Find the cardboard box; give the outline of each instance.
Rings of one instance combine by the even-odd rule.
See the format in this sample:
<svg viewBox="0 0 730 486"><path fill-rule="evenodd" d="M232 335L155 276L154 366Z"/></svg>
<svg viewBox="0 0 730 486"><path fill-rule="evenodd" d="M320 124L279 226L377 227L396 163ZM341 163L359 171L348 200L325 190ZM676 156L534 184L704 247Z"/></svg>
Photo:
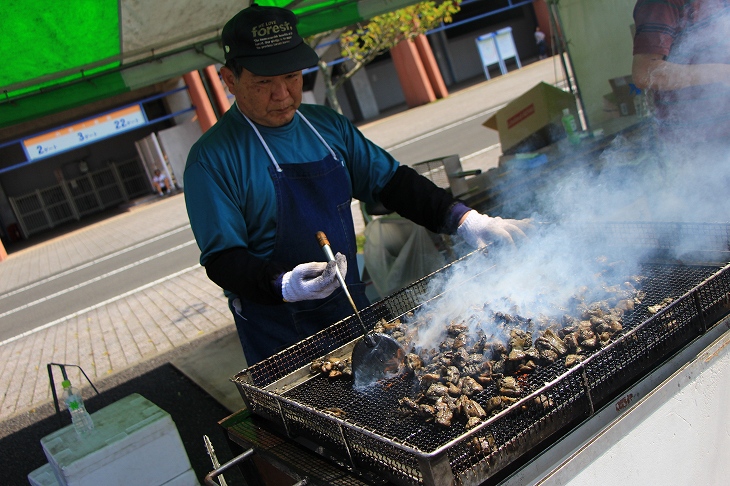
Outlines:
<svg viewBox="0 0 730 486"><path fill-rule="evenodd" d="M613 92L603 96L609 105L614 105L620 116L636 115L635 101L635 97L638 91L634 84L631 75L614 78L608 80Z"/></svg>
<svg viewBox="0 0 730 486"><path fill-rule="evenodd" d="M561 120L563 109L568 108L574 116L578 119L575 96L549 84L542 82L512 101L483 123L484 126L498 131L503 154L510 154L533 151L556 142L565 137L565 132L561 124Z"/></svg>
<svg viewBox="0 0 730 486"><path fill-rule="evenodd" d="M615 78L609 79L609 83L612 89L612 92L618 97L624 97L632 95L632 89L633 81L631 76L628 75Z"/></svg>
<svg viewBox="0 0 730 486"><path fill-rule="evenodd" d="M603 96L604 101L603 106L603 111L609 113L613 116L627 116L636 114L634 99L634 95L622 97L618 97L615 93L609 93Z"/></svg>

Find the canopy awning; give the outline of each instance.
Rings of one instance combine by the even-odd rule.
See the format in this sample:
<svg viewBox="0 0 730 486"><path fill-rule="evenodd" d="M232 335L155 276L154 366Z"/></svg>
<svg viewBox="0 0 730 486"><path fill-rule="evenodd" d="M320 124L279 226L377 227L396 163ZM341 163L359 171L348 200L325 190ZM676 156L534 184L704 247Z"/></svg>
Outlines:
<svg viewBox="0 0 730 486"><path fill-rule="evenodd" d="M226 21L247 5L250 1L216 0L69 0L62 2L44 2L40 7L38 3L23 1L6 2L0 24L3 40L0 44L0 57L3 61L0 80L3 98L0 102L0 127L5 127L163 81L211 64L223 62L223 53L219 43L221 30ZM257 4L290 8L299 18L299 31L304 37L350 25L414 3L419 0L258 0Z"/></svg>

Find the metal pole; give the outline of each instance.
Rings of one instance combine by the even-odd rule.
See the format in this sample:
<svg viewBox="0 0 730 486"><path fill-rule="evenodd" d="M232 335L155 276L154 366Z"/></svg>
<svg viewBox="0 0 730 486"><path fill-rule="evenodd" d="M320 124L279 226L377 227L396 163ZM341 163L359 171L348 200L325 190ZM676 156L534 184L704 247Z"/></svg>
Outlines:
<svg viewBox="0 0 730 486"><path fill-rule="evenodd" d="M551 30L559 48L559 53L565 74L566 80L572 93L576 96L580 111L583 113L583 119L586 125L585 129L590 130L590 125L587 117L584 103L578 86L576 74L567 47L568 43L565 36L558 6L559 0L548 0L550 8ZM573 80L571 82L571 73Z"/></svg>

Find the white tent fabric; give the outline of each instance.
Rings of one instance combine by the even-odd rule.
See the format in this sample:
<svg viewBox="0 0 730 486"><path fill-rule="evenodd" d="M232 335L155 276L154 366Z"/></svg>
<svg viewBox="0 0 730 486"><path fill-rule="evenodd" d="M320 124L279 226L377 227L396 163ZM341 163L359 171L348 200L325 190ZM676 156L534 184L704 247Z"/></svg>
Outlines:
<svg viewBox="0 0 730 486"><path fill-rule="evenodd" d="M0 127L8 126L136 89L146 87L173 77L223 61L220 34L225 23L236 13L249 5L250 0L68 0L64 2L50 2L41 8L28 2L9 2L0 18L0 30L4 38L0 45L0 56L4 64L0 74L0 88L5 98L0 100ZM299 18L300 33L305 37L345 26L417 2L413 0L257 0L258 4L291 8Z"/></svg>
<svg viewBox="0 0 730 486"><path fill-rule="evenodd" d="M225 22L241 9L246 6L247 2L234 2L227 0L120 0L119 5L120 10L122 55L124 64L176 49L219 37L220 31Z"/></svg>

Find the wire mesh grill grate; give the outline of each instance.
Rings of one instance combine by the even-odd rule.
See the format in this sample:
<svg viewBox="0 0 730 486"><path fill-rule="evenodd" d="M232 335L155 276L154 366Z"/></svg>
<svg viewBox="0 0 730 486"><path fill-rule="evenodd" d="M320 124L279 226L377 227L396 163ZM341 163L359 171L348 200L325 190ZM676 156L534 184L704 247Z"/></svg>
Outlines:
<svg viewBox="0 0 730 486"><path fill-rule="evenodd" d="M359 391L353 388L351 381L316 376L280 394L260 389L360 336L362 331L355 318L347 319L275 356L240 373L235 379L242 395L254 412L284 423L292 437L301 435L313 438L332 450L349 450L356 465L378 473L400 484L420 484L424 482L424 466L443 453L447 454L451 471L456 479L474 477L484 480L572 421L584 419L625 385L654 366L664 357L699 334L707 322L729 313L730 269L719 264L658 263L653 260L642 265L640 273L646 277L641 286L646 295L641 304L624 317L621 335L606 347L595 352L579 365L569 370L561 359L548 366L540 366L525 378L524 390L519 401L468 432L462 419L455 419L451 427L443 427L414 416L403 416L398 409L398 400L403 396L415 397L418 385L411 378L390 380L385 386ZM391 320L419 308L428 289L430 276L360 312L367 325L373 326L380 318ZM672 232L652 225L611 226L610 231L639 232L638 240L660 244ZM699 225L679 232L693 234L691 230L699 230L719 236L707 249L727 255L727 225ZM498 394L496 387L488 387L474 397L484 408L489 398ZM656 315L648 309L668 298L673 301ZM334 416L329 413L335 408L345 413ZM438 272L448 271L448 266Z"/></svg>

